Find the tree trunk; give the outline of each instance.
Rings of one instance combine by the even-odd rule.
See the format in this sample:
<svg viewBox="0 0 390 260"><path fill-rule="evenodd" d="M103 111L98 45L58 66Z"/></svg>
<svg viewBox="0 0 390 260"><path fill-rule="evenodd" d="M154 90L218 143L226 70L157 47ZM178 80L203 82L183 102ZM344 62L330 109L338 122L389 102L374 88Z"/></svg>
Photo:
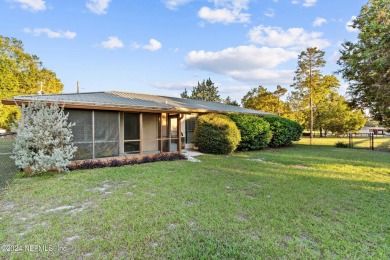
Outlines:
<svg viewBox="0 0 390 260"><path fill-rule="evenodd" d="M312 145L313 131L313 114L312 99L312 94L311 92L313 91L310 91L310 145Z"/></svg>

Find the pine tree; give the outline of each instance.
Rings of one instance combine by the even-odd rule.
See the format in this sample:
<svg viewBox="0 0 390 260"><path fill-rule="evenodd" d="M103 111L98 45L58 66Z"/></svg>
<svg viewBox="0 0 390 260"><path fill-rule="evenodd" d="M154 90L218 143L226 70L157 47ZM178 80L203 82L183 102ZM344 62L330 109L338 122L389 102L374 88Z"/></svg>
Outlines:
<svg viewBox="0 0 390 260"><path fill-rule="evenodd" d="M187 98L191 99L208 101L217 102L222 102L221 98L219 94L218 87L216 87L210 78L206 80L201 81L203 82L201 83L198 82L197 86L193 88L190 97L187 92L186 88L185 91L181 93L181 97L183 98Z"/></svg>
<svg viewBox="0 0 390 260"><path fill-rule="evenodd" d="M315 47L313 48L309 48L308 47L306 51L302 51L298 58L298 67L295 73L296 75L294 78L295 83L293 85L296 89L304 91L305 95L309 97L310 123L310 145L313 137L313 94L316 87L317 89L322 76L321 71L318 69L325 66L325 61L323 57L325 52L318 49Z"/></svg>
<svg viewBox="0 0 390 260"><path fill-rule="evenodd" d="M238 106L240 106L236 100L232 100L229 95L228 97L227 95L227 98L223 100L223 103L227 105Z"/></svg>
<svg viewBox="0 0 390 260"><path fill-rule="evenodd" d="M33 173L40 172L45 172L49 170L56 170L60 172L67 171L67 167L77 149L71 142L73 137L71 128L74 124L67 122L68 115L64 113L64 108L60 107L56 104L47 105L42 102L34 102L22 106L22 119L14 125L12 129L17 133L15 138L13 158L17 166L24 169L29 167Z"/></svg>

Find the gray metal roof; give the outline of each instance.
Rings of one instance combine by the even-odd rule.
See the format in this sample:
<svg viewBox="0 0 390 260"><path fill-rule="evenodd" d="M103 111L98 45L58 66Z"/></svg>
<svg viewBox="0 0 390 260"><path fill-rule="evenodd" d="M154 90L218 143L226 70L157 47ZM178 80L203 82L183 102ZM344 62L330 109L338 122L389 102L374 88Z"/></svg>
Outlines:
<svg viewBox="0 0 390 260"><path fill-rule="evenodd" d="M233 106L215 102L204 101L180 98L126 92L110 91L104 92L75 93L67 94L32 95L26 96L16 96L7 103L10 104L10 101L17 102L27 102L35 100L50 102L57 102L63 104L68 107L72 104L82 105L88 107L110 107L111 109L116 107L119 110L126 108L128 110L134 108L134 110L148 110L152 111L157 110L186 113L206 112L227 113L239 113L259 115L274 115L270 113Z"/></svg>

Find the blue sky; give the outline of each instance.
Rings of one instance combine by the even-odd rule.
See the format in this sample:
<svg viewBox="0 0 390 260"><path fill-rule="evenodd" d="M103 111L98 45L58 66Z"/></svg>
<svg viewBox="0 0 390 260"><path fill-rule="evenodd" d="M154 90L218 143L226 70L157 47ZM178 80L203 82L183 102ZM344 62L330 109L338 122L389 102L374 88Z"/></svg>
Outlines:
<svg viewBox="0 0 390 260"><path fill-rule="evenodd" d="M252 88L262 85L273 91L278 84L290 89L297 63L297 55L306 48L316 46L325 51L327 64L323 72L329 74L338 69L336 62L341 42L356 39L358 32L347 26L353 17L359 14L361 8L368 0L163 0L69 0L65 1L53 0L0 0L0 35L17 38L23 41L26 51L39 57L46 67L54 71L63 83L65 93L76 92L76 80L80 81L81 92L115 90L173 96L178 96L185 87L189 90L199 82L209 77L216 83L222 97L230 96L239 101ZM340 92L344 92L347 85L343 82Z"/></svg>

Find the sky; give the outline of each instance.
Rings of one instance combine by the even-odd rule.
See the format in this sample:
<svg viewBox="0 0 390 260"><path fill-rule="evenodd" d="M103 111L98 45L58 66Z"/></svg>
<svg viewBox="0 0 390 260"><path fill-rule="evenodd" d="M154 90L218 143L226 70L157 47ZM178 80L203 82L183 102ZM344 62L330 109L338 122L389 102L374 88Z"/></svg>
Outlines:
<svg viewBox="0 0 390 260"><path fill-rule="evenodd" d="M23 41L26 52L37 55L43 63L45 67L55 72L64 85L64 93L76 92L76 82L79 81L81 92L88 92L113 90L171 96L179 96L184 89L190 90L200 81L209 78L214 82L223 98L229 96L238 101L251 89L261 85L272 91L279 85L291 90L299 53L309 47L317 47L325 52L326 67L322 69L324 74L333 74L338 68L337 61L341 44L345 41L356 41L358 32L349 26L353 18L359 14L361 8L368 0L186 0L0 0L0 34L7 37L14 37ZM337 75L341 82L340 93L345 93L347 84Z"/></svg>

